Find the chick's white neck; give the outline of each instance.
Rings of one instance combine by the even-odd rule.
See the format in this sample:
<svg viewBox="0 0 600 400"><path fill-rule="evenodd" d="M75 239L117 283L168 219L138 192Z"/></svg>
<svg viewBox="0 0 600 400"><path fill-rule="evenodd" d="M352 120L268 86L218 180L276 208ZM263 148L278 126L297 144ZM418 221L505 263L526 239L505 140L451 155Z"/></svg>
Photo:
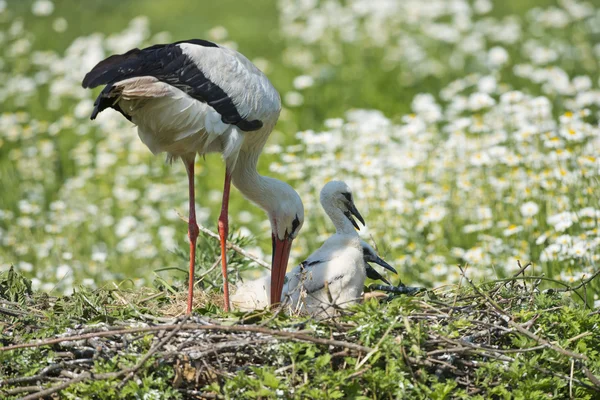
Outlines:
<svg viewBox="0 0 600 400"><path fill-rule="evenodd" d="M333 204L333 200L329 198L321 200L322 206L326 213L329 217L334 225L337 234L349 235L358 237L358 234L350 220L346 216L339 206Z"/></svg>

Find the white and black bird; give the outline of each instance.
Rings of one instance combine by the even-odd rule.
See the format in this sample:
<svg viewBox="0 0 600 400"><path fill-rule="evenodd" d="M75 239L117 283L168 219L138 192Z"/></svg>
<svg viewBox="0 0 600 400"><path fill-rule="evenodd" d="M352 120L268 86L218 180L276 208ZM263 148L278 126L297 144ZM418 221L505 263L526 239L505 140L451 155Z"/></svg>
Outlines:
<svg viewBox="0 0 600 400"><path fill-rule="evenodd" d="M365 256L362 243L355 228L359 228L356 218L364 225L364 220L354 205L352 193L348 185L340 181L331 181L324 186L320 194L321 205L335 226L337 232L327 239L320 248L286 275L286 280L280 300L293 311L317 316L332 315L337 307L343 307L361 300L366 275ZM263 278L245 284L237 290L233 298L235 307L246 310L261 308L268 302L265 297L269 283Z"/></svg>
<svg viewBox="0 0 600 400"><path fill-rule="evenodd" d="M222 208L218 222L224 282L225 310L229 309L226 250L226 240L228 232L228 201L231 181L248 198L266 211L271 222L273 246L271 298L276 299L280 297L292 242L302 226L304 217L303 205L299 196L291 186L281 181L258 174L257 169L258 158L270 133L277 122L281 107L280 95L265 75L242 54L205 40L194 39L167 44L160 44L142 49L135 48L123 54L113 55L98 63L85 77L82 84L85 89L105 85L95 102L91 120L106 108L113 108L137 126L140 139L154 154L166 152L169 159L181 158L186 168L189 186L189 212L188 233L190 241L190 272L187 313L192 309L195 248L199 229L195 218L194 165L196 154L221 153L226 165Z"/></svg>
<svg viewBox="0 0 600 400"><path fill-rule="evenodd" d="M239 286L231 298L233 308L245 311L249 311L266 308L269 304L270 280L270 276L265 276L260 278L248 281ZM398 274L395 269L378 255L376 251L366 242L361 239L361 245L366 276L373 280L381 280L389 286L381 286L384 288L395 288L389 281L370 265L371 262L379 265L392 272ZM280 301L284 301L287 294L287 288L285 288ZM285 281L289 281L291 278L292 271L286 274Z"/></svg>

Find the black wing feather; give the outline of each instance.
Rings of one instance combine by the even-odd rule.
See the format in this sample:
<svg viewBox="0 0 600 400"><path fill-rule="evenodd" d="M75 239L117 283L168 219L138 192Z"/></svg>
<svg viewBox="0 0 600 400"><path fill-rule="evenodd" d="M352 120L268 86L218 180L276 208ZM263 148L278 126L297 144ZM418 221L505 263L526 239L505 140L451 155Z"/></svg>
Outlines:
<svg viewBox="0 0 600 400"><path fill-rule="evenodd" d="M240 115L233 101L223 89L207 78L201 69L188 57L184 54L178 43L190 43L207 47L219 47L215 44L198 38L169 44L161 44L142 49L135 48L123 54L111 56L97 64L84 78L82 84L83 88L93 88L103 84L107 86L98 97L96 101L92 119L100 112L109 107L115 108L109 87L120 81L143 76L151 76L165 83L172 85L195 99L211 106L221 115L221 119L224 123L236 125L244 131L252 131L260 129L263 125L260 120L249 121Z"/></svg>
<svg viewBox="0 0 600 400"><path fill-rule="evenodd" d="M125 113L118 103L119 91L112 89L115 89L113 85L109 83L102 91L98 96L94 104L94 108L90 119L93 120L97 117L98 114L107 108L112 108L121 113L124 117L130 121L132 121L131 116Z"/></svg>

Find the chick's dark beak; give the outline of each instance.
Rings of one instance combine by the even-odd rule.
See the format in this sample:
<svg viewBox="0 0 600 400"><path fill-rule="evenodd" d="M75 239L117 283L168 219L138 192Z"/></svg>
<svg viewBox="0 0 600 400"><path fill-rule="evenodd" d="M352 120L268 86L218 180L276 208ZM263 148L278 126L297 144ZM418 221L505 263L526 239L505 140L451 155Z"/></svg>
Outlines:
<svg viewBox="0 0 600 400"><path fill-rule="evenodd" d="M367 263L366 266L366 276L371 279L374 280L380 280L384 282L389 285L391 285L391 283L384 277Z"/></svg>
<svg viewBox="0 0 600 400"><path fill-rule="evenodd" d="M397 271L389 264L381 258L378 256L373 256L375 255L371 256L366 260L369 262L373 262L396 274L397 274Z"/></svg>
<svg viewBox="0 0 600 400"><path fill-rule="evenodd" d="M362 224L363 226L366 225L366 224L363 218L352 201L347 204L348 209L344 214L352 223L354 227L358 230L360 230L358 223L354 220L353 216L357 218Z"/></svg>

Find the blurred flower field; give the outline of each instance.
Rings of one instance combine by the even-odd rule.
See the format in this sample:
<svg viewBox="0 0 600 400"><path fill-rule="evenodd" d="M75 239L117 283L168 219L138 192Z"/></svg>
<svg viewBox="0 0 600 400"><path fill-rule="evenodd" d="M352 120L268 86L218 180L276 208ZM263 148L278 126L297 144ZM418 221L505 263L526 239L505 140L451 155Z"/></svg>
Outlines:
<svg viewBox="0 0 600 400"><path fill-rule="evenodd" d="M467 265L471 278L507 277L519 269L517 261L534 263L534 269L552 279L576 283L600 267L600 7L590 1L390 0L295 0L261 1L251 10L204 10L211 18L194 26L193 13L180 7L144 9L142 2L91 2L98 15L92 18L71 2L43 0L15 2L0 0L0 269L13 265L32 278L35 288L69 294L77 284L98 287L109 282L127 280L138 286L151 284L158 269L186 267L186 262L173 250L187 247L186 227L177 214L186 212L187 185L182 165L165 165L163 157L153 157L138 138L134 127L117 113L103 112L95 122L89 120L95 93L80 88L83 75L103 57L154 43L201 37L238 49L264 70L281 93L284 105L281 120L266 146L260 166L263 172L286 180L295 187L305 203L306 222L292 253L292 266L319 246L332 230L318 204L318 191L328 179L344 179L355 189L358 207L369 225L360 234L373 241L384 258L397 267L404 282L430 287L459 282L458 264ZM263 213L234 191L230 217L237 235L254 237L250 251L269 259L269 225ZM217 155L197 162L198 221L209 227L215 227L223 172ZM184 281L185 274L170 270L159 274L169 281ZM589 294L600 307L600 285L595 281Z"/></svg>

